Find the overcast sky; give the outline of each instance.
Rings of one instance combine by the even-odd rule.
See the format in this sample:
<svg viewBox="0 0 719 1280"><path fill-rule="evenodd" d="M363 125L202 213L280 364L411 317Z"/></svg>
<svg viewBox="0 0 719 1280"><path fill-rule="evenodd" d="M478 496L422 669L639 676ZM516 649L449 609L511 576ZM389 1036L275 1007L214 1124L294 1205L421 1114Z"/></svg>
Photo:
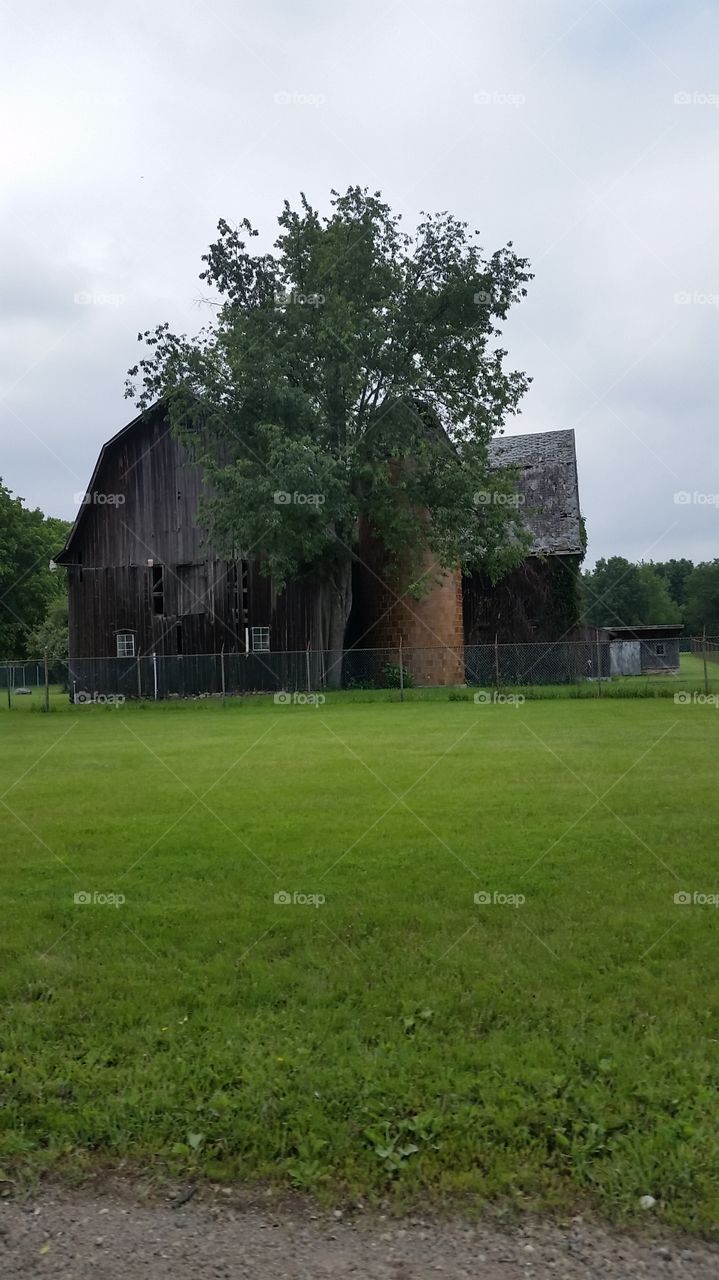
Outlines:
<svg viewBox="0 0 719 1280"><path fill-rule="evenodd" d="M249 218L271 241L282 200L303 190L325 212L330 188L369 184L412 224L421 210L447 209L478 227L488 252L511 240L536 273L529 294L506 328L510 361L535 379L510 432L575 427L590 563L601 556L710 559L719 554L719 445L716 412L719 281L716 195L719 117L719 5L683 0L382 0L145 0L12 3L1 12L2 256L0 310L0 477L16 493L53 516L75 517L74 495L88 482L100 445L134 415L123 395L124 372L138 357L137 331L162 322L192 332L206 320L197 273L219 218Z"/></svg>

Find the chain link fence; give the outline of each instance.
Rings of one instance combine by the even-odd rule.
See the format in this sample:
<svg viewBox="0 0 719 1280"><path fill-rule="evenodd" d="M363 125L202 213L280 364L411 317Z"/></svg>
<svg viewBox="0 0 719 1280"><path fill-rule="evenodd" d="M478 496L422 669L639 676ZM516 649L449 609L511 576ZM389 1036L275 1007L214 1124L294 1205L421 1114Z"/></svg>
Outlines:
<svg viewBox="0 0 719 1280"><path fill-rule="evenodd" d="M501 689L576 686L587 696L602 696L604 685L623 681L628 692L633 684L683 677L697 688L719 687L719 640L699 639L680 655L679 647L660 653L643 643L630 654L632 665L627 665L626 655L610 641L562 641L554 643L492 644L459 647L360 649L337 651L250 652L170 656L151 653L134 658L85 658L48 662L48 686L75 704L231 696L270 693L278 697L338 690L404 690L442 688ZM0 664L0 690L6 690L7 706L24 697L45 696L44 663L34 662Z"/></svg>
<svg viewBox="0 0 719 1280"><path fill-rule="evenodd" d="M691 638L690 643L690 652L695 656L699 657L715 664L719 663L719 638L715 637L703 637L699 638Z"/></svg>

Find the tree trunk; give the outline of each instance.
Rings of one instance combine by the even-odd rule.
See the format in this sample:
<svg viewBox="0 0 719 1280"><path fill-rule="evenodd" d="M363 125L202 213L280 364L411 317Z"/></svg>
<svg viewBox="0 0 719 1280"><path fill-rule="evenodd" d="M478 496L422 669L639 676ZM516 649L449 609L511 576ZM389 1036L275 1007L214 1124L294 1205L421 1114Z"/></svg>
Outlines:
<svg viewBox="0 0 719 1280"><path fill-rule="evenodd" d="M341 687L342 667L346 628L352 604L352 563L349 559L340 568L334 578L324 586L322 594L322 626L323 646L326 652L326 681L328 689Z"/></svg>

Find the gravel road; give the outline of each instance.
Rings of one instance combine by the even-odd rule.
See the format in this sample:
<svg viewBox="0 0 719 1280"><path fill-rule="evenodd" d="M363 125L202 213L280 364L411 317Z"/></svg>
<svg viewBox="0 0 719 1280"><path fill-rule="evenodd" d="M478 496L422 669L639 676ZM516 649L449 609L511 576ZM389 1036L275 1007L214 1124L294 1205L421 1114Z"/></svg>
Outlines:
<svg viewBox="0 0 719 1280"><path fill-rule="evenodd" d="M76 1192L46 1188L32 1197L0 1199L0 1277L4 1280L50 1277L54 1280L319 1280L351 1277L355 1280L436 1280L439 1276L488 1280L529 1280L551 1276L559 1280L690 1280L715 1280L719 1273L719 1247L682 1237L620 1234L575 1217L563 1227L533 1219L502 1228L490 1220L483 1223L412 1216L404 1220L377 1215L323 1210L285 1200L275 1206L271 1198L244 1199L237 1192L193 1196L189 1187L171 1199L141 1197L132 1188Z"/></svg>

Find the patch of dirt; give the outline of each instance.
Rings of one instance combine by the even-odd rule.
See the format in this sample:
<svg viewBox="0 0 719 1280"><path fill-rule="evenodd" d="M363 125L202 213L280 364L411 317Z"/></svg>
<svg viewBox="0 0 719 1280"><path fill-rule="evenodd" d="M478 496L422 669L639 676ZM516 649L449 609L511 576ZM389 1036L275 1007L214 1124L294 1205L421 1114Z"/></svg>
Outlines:
<svg viewBox="0 0 719 1280"><path fill-rule="evenodd" d="M169 1199L149 1201L130 1188L74 1191L45 1188L28 1197L0 1200L0 1277L4 1280L36 1280L44 1275L55 1280L330 1280L437 1280L441 1275L456 1280L538 1280L553 1276L558 1280L714 1280L719 1274L719 1246L685 1238L633 1236L575 1218L565 1227L531 1218L503 1229L495 1223L427 1218L416 1215L403 1219L374 1214L319 1210L301 1201L245 1196L227 1189L209 1199L188 1186Z"/></svg>

